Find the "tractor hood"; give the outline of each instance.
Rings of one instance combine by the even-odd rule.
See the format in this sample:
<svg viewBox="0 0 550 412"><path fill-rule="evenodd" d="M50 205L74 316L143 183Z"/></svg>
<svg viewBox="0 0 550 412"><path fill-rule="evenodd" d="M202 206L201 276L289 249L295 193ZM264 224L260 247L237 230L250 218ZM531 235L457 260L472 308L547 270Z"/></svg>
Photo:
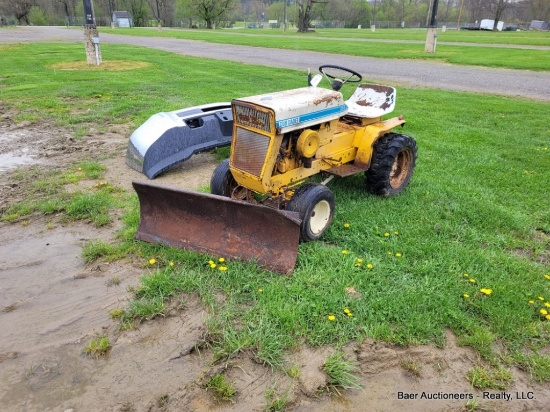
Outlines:
<svg viewBox="0 0 550 412"><path fill-rule="evenodd" d="M278 134L283 134L294 130L301 129L324 122L339 118L347 113L348 108L340 92L311 86L307 87L271 93L232 100L234 105L239 105L239 103L251 104L264 107L273 110L275 114L275 121Z"/></svg>

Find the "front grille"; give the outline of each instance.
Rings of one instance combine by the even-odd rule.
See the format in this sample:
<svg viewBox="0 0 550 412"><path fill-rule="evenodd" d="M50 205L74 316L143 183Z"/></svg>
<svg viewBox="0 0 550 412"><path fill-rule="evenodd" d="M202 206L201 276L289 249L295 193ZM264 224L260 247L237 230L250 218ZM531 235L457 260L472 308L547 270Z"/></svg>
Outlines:
<svg viewBox="0 0 550 412"><path fill-rule="evenodd" d="M238 127L236 129L236 137L235 146L232 151L232 166L256 176L260 176L266 158L270 140L268 136L263 135Z"/></svg>

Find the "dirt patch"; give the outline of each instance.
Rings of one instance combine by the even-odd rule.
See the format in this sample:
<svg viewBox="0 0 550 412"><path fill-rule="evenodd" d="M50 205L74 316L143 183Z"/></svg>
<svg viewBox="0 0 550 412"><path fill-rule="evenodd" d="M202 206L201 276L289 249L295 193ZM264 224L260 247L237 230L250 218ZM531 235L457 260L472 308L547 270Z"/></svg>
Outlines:
<svg viewBox="0 0 550 412"><path fill-rule="evenodd" d="M143 68L150 66L150 63L146 62L139 62L119 61L113 60L115 61L108 61L102 62L102 64L98 66L96 65L90 65L85 62L66 62L55 64L50 66L50 68L60 70L83 70L106 71L118 71L135 70Z"/></svg>
<svg viewBox="0 0 550 412"><path fill-rule="evenodd" d="M0 255L0 403L4 411L212 411L260 411L283 399L287 410L307 412L360 411L464 411L470 396L487 411L543 411L550 403L550 390L533 382L522 371L514 370L515 382L507 392L513 399L483 399L483 393L471 388L466 378L467 371L481 362L475 352L457 345L452 333L448 333L445 348L426 346L402 348L369 340L350 344L344 348L346 354L358 367L362 389L343 392L338 396L327 392L327 377L322 370L323 363L335 349L302 347L287 356L287 363L295 367L295 374L282 374L258 364L253 356L243 353L226 364L212 364L213 354L203 348L208 313L196 295L183 295L176 298L166 316L142 322L136 330L121 331L118 323L110 318L109 311L126 306L130 293L127 288L137 284L146 270L130 260L86 265L81 256L82 246L91 239L111 240L119 225L117 221L101 229L82 223L61 224L61 219L33 216L22 222L0 224ZM71 132L62 128L28 123L15 123L10 113L3 109L0 120L0 155L7 155L5 159L25 158L29 163L1 161L0 182L2 205L9 204L24 194L24 187L38 174L54 169L64 170L83 160L100 160L107 168L105 179L112 185L132 192L131 180L147 180L144 176L127 167L124 160L129 132L124 126L110 125L105 133L93 132L81 139L74 139ZM180 167L160 177L157 182L189 188L206 186L215 164L211 154L201 154L192 158ZM237 392L234 402L217 403L204 382L219 371L232 381ZM89 340L100 335L109 337L112 347L107 356L97 358L85 355L84 350ZM14 173L15 168L25 170L32 165L36 170L34 174ZM496 396L499 391L488 391Z"/></svg>

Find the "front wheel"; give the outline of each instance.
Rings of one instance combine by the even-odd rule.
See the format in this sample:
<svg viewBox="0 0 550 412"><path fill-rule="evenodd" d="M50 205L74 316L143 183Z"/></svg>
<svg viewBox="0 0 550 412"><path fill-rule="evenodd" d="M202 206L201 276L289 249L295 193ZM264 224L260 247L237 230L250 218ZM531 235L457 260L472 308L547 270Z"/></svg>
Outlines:
<svg viewBox="0 0 550 412"><path fill-rule="evenodd" d="M368 192L377 195L388 197L398 194L408 186L415 167L417 156L417 148L415 140L411 137L403 134L392 133L388 133L376 142L372 158L370 167L365 173L365 184Z"/></svg>
<svg viewBox="0 0 550 412"><path fill-rule="evenodd" d="M288 203L286 209L290 211L298 212L301 220L300 231L300 237L303 242L311 241L319 239L330 225L333 218L335 207L335 203L333 194L327 187L319 184L304 184L298 188Z"/></svg>
<svg viewBox="0 0 550 412"><path fill-rule="evenodd" d="M229 159L225 159L216 167L212 175L210 183L210 192L213 194L226 197L231 197L234 190L238 185L231 173L229 165Z"/></svg>

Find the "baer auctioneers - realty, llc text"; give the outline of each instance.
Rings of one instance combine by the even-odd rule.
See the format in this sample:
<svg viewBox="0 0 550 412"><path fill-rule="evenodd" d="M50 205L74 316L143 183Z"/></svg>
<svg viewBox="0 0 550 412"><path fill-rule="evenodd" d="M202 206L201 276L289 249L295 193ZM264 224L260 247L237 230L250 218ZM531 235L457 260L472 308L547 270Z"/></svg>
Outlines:
<svg viewBox="0 0 550 412"><path fill-rule="evenodd" d="M438 392L434 393L426 392L421 392L411 393L399 391L397 394L397 399L404 400L473 400L476 396L471 393L454 393ZM531 400L536 398L533 392L492 392L484 391L479 396L480 398L490 400L502 400L506 401L521 400Z"/></svg>

